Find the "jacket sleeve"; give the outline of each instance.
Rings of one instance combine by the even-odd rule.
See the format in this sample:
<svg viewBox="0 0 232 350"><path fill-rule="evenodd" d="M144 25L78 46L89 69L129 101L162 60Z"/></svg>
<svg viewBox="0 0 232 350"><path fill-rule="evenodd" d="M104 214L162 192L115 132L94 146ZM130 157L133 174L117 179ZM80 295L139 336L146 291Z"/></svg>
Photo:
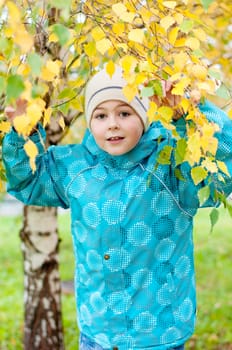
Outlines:
<svg viewBox="0 0 232 350"><path fill-rule="evenodd" d="M30 138L36 145L39 152L36 159L36 169L34 173L30 166L28 157L24 150L25 140L21 137L13 130L4 137L2 148L3 154L3 162L5 167L7 179L7 192L27 205L50 206L56 207L60 206L64 208L69 208L69 202L65 195L64 178L65 174L65 170L60 167L54 156L54 145L45 151L42 139L44 140L46 135L42 127L39 127L39 131L33 134Z"/></svg>
<svg viewBox="0 0 232 350"><path fill-rule="evenodd" d="M218 140L218 146L216 156L216 160L224 162L228 169L229 175L227 175L219 169L219 173L215 175L213 179L214 187L215 185L215 190L224 193L225 197L232 193L232 120L228 117L226 113L212 103L208 101L207 102L199 106L202 113L204 113L209 121L216 123L219 127L219 131L214 135ZM219 176L219 175L221 176L221 181Z"/></svg>
<svg viewBox="0 0 232 350"><path fill-rule="evenodd" d="M199 201L197 193L199 189L207 185L210 187L210 196L207 201L203 205L203 207L216 206L220 204L220 203L215 195L218 192L222 193L225 197L232 193L232 120L228 117L226 113L209 101L207 101L203 104L199 104L200 111L206 116L209 121L216 123L219 127L219 131L216 132L215 136L218 141L218 146L216 154L216 160L224 162L228 170L229 174L226 174L219 169L218 173L209 175L207 179L195 187L196 193L190 184L192 181L190 173L191 171L190 165L186 162L181 165L181 171L184 177L187 181L186 182L182 181L180 186L182 190L181 198L183 203L193 208L199 207ZM185 126L184 120L181 120L179 126L183 138Z"/></svg>

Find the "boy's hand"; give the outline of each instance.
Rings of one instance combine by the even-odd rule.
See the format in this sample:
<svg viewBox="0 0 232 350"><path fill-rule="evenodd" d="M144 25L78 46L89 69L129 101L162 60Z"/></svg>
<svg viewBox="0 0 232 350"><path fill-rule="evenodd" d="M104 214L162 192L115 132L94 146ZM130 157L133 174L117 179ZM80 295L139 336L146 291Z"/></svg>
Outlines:
<svg viewBox="0 0 232 350"><path fill-rule="evenodd" d="M162 80L161 79L162 93L162 97L155 95L150 98L150 99L156 103L158 107L164 105L174 109L175 113L173 117L173 120L177 120L181 118L182 117L184 113L183 109L179 106L180 101L181 103L181 96L172 94L172 91L173 85L170 81Z"/></svg>
<svg viewBox="0 0 232 350"><path fill-rule="evenodd" d="M10 123L13 124L13 120L16 119L14 118L25 113L26 112L27 102L26 100L22 99L18 99L16 102L16 106L15 108L11 106L7 106L4 111L7 118Z"/></svg>
<svg viewBox="0 0 232 350"><path fill-rule="evenodd" d="M161 80L162 92L163 93L162 97L155 95L150 98L150 99L156 103L158 107L164 105L174 109L175 112L173 116L173 120L175 120L175 121L179 119L184 115L184 111L180 105L181 100L181 96L172 94L173 84L171 81ZM190 95L191 100L194 105L198 105L201 99L200 92L195 90L193 90Z"/></svg>

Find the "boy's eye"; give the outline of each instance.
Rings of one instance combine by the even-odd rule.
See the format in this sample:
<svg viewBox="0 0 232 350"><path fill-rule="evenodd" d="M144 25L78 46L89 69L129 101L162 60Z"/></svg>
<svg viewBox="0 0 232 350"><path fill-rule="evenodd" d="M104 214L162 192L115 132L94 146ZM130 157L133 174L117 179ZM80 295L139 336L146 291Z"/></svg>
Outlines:
<svg viewBox="0 0 232 350"><path fill-rule="evenodd" d="M97 114L93 117L96 119L103 119L107 116L105 114L101 113L99 114Z"/></svg>
<svg viewBox="0 0 232 350"><path fill-rule="evenodd" d="M118 114L122 117L127 117L131 114L127 111L122 111Z"/></svg>

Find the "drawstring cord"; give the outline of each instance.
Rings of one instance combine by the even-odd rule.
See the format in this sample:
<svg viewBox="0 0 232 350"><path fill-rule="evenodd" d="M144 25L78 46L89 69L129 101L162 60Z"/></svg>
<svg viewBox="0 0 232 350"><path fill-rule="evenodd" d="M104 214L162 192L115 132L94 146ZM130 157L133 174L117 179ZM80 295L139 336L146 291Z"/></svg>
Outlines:
<svg viewBox="0 0 232 350"><path fill-rule="evenodd" d="M139 162L139 166L143 169L141 170L146 171L148 172L156 178L163 186L171 196L180 210L187 216L192 217L190 218L194 217L182 208L177 200L171 191L166 185L155 173L150 171L150 170L146 168L140 163Z"/></svg>

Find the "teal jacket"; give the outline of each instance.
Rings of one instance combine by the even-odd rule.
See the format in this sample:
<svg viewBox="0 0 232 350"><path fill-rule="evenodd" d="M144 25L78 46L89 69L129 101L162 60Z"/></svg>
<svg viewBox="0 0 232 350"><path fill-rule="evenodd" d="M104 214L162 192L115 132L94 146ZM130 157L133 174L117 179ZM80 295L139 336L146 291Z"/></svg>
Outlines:
<svg viewBox="0 0 232 350"><path fill-rule="evenodd" d="M157 165L156 161L160 150L166 145L176 146L170 132L157 123L151 125L138 144L133 150L123 156L111 156L98 148L91 134L87 131L82 144L50 147L45 151L40 141L41 137L37 133L30 136L38 146L37 169L33 175L23 148L24 140L13 131L6 135L3 145L3 152L8 181L8 192L26 204L45 206L59 206L70 209L72 230L76 262L75 286L79 329L87 336L107 350L117 346L120 350L139 349L167 349L184 343L194 331L196 308L195 282L193 252L193 218L199 208L198 191L204 184L194 185L190 175L191 168L187 162L179 166L185 181L179 180L175 175L174 161L165 165ZM217 122L220 128L216 135L219 141L217 157L226 163L232 175L232 121L219 109L208 102L199 107L211 121ZM212 194L217 187L227 195L232 192L232 178L223 174L224 181L213 181L211 185ZM205 205L212 206L217 205L212 195ZM39 131L45 136L44 130Z"/></svg>

